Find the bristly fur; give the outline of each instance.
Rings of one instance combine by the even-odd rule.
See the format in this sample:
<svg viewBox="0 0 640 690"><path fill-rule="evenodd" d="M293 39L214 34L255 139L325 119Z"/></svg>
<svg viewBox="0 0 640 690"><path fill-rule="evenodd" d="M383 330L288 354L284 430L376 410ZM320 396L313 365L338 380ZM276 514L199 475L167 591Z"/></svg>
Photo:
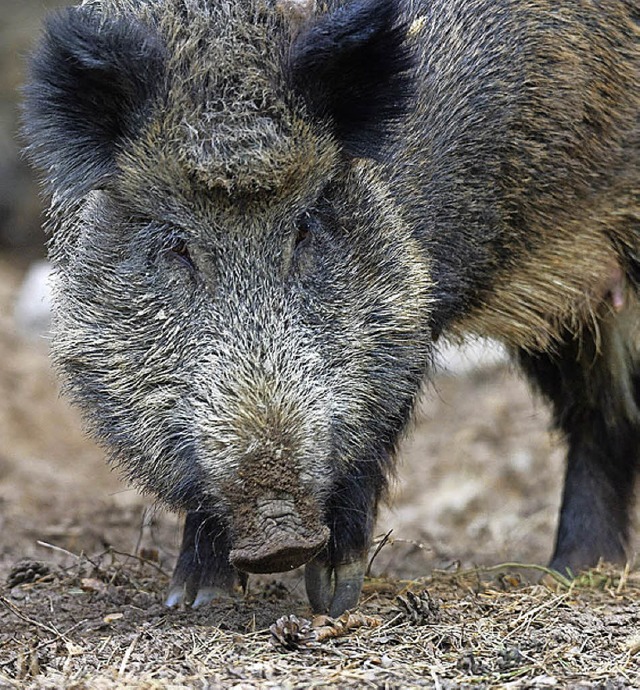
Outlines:
<svg viewBox="0 0 640 690"><path fill-rule="evenodd" d="M304 96L313 115L330 121L345 153L349 156L379 158L383 153L390 137L410 106L413 93L414 75L412 71L415 62L413 52L406 40L407 26L401 21L399 0L356 0L312 22L300 32L293 43L289 55L289 68L293 87Z"/></svg>
<svg viewBox="0 0 640 690"><path fill-rule="evenodd" d="M77 198L88 191L103 186L115 172L115 151L138 133L147 104L162 74L164 59L164 49L158 36L131 17L103 19L98 12L83 8L69 8L52 15L46 23L44 36L29 65L29 80L25 92L25 134L32 144L27 151L35 164L46 171L49 189L62 196L72 191Z"/></svg>

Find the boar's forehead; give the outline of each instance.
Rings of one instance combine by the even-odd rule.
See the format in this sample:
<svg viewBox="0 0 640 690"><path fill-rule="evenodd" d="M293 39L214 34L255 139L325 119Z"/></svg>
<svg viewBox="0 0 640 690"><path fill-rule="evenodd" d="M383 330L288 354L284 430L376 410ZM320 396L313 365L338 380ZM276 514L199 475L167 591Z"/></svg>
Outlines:
<svg viewBox="0 0 640 690"><path fill-rule="evenodd" d="M308 188L327 180L338 159L337 146L324 125L308 120L302 100L288 85L285 64L294 29L286 15L258 0L241 0L230 3L213 0L162 0L138 5L136 11L141 20L156 28L166 46L167 56L164 80L148 121L131 147L124 150L120 162L130 185L148 187L139 191L146 195L149 189L163 189L173 194L181 192L188 197L201 190L220 191L233 195L267 194L277 197L290 196L299 185Z"/></svg>

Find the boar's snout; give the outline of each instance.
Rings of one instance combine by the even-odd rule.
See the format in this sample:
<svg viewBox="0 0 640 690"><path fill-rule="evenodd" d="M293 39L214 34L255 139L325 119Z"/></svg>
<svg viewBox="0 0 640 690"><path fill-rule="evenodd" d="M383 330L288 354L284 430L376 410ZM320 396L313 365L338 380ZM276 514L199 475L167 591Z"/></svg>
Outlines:
<svg viewBox="0 0 640 690"><path fill-rule="evenodd" d="M230 561L235 568L244 572L259 573L281 572L299 567L313 558L327 544L331 530L319 520L319 510L310 510L308 505L300 509L293 497L279 497L259 500L254 512L248 521L243 520L240 530L236 529L237 536L230 554Z"/></svg>

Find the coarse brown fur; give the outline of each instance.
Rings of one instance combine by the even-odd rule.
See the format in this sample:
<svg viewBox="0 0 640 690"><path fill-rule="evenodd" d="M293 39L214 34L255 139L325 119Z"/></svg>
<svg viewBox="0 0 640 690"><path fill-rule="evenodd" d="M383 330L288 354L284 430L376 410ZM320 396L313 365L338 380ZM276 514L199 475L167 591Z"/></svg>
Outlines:
<svg viewBox="0 0 640 690"><path fill-rule="evenodd" d="M560 569L586 566L601 556L620 559L625 555L640 433L640 343L637 290L640 282L639 15L631 0L552 2L545 0L332 0L326 3L260 0L92 0L52 19L31 67L25 117L30 156L45 172L52 199L51 256L58 269L55 357L71 394L128 476L169 504L190 511L168 602L205 603L232 586L235 570L277 570L307 562L307 587L313 607L339 613L357 602L378 503L393 469L393 455L441 337L489 336L503 341L551 404L570 445L565 495L553 564Z"/></svg>

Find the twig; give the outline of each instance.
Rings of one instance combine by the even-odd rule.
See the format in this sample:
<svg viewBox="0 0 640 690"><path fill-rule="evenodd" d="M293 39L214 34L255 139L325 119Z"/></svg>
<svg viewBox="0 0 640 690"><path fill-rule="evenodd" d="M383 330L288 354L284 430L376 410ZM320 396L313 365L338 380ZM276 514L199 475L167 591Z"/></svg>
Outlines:
<svg viewBox="0 0 640 690"><path fill-rule="evenodd" d="M68 550L53 544L41 540L37 540L37 544L45 548L62 553L75 559L76 563L61 569L65 572L78 565L81 561L86 560L94 569L98 569L101 567L95 561L82 551L78 555ZM108 549L98 554L97 558L101 558L108 553Z"/></svg>
<svg viewBox="0 0 640 690"><path fill-rule="evenodd" d="M118 677L123 677L125 669L132 652L139 639L141 634L139 632L133 639L130 645L127 649L124 655L118 672Z"/></svg>
<svg viewBox="0 0 640 690"><path fill-rule="evenodd" d="M159 565L153 561L142 557L135 554L132 554L112 548L110 548L108 552L127 558L132 558L136 560L141 563L149 565L162 575L167 578L169 577L168 573Z"/></svg>
<svg viewBox="0 0 640 690"><path fill-rule="evenodd" d="M81 560L83 557L83 555L78 555L68 550L58 546L41 540L37 540L36 544L45 548L62 553L63 554L71 557L77 560Z"/></svg>
<svg viewBox="0 0 640 690"><path fill-rule="evenodd" d="M53 635L53 639L51 639L39 642L31 651L34 653L45 647L55 643L61 640L68 644L72 644L72 641L67 637L70 633L81 625L83 621L79 621L62 633L54 628L29 617L24 614L11 602L4 597L0 597L0 601L9 611L22 620ZM18 661L19 655L15 655L12 659L0 663L0 668L10 666Z"/></svg>
<svg viewBox="0 0 640 690"><path fill-rule="evenodd" d="M40 622L25 615L16 605L11 602L4 596L0 596L0 602L12 613L17 617L33 626L44 630L49 633L64 639L63 635L57 630L51 626Z"/></svg>
<svg viewBox="0 0 640 690"><path fill-rule="evenodd" d="M616 589L616 594L620 595L626 586L631 568L631 562L627 561L621 575L618 585Z"/></svg>
<svg viewBox="0 0 640 690"><path fill-rule="evenodd" d="M110 547L93 557L99 559L106 555L114 554L128 559L130 558L149 565L155 569L166 578L170 576L155 562L137 555L122 551ZM79 555L58 546L39 540L36 543L41 546L64 554L72 557L78 561L84 559L90 563L95 569L100 569L99 564L88 556L83 552Z"/></svg>
<svg viewBox="0 0 640 690"><path fill-rule="evenodd" d="M537 564L533 564L514 562L505 562L491 566L480 566L455 572L455 576L461 576L475 574L482 572L491 572L507 568L518 568L523 569L536 570L547 574L566 588L570 588L572 584L572 580L565 577L556 571L548 567Z"/></svg>
<svg viewBox="0 0 640 690"><path fill-rule="evenodd" d="M385 545L389 540L390 536L394 530L392 528L383 536L378 545L369 562L365 572L365 576L369 577L374 560Z"/></svg>

